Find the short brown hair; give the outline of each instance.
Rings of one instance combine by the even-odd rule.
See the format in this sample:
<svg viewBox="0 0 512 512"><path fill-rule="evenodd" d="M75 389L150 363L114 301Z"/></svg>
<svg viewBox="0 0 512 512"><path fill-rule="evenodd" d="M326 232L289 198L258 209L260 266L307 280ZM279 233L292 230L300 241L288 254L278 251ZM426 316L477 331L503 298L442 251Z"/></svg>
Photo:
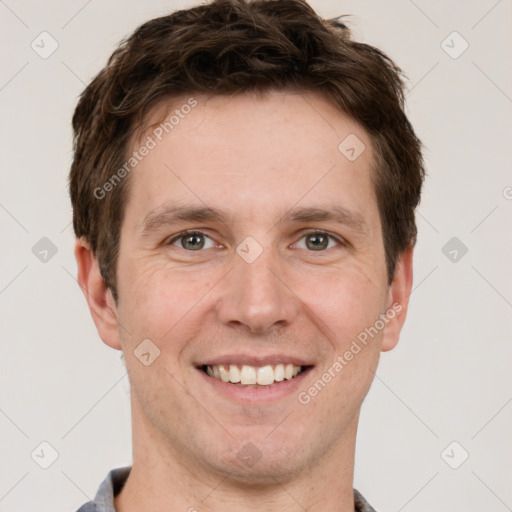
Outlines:
<svg viewBox="0 0 512 512"><path fill-rule="evenodd" d="M116 267L124 208L127 201L130 179L124 179L101 199L96 193L125 162L131 137L155 102L188 94L203 93L217 95L227 95L275 89L319 92L361 125L371 137L375 152L373 179L382 226L389 283L393 279L396 263L401 253L416 241L415 209L419 202L424 173L420 142L404 112L404 84L401 71L380 49L351 40L349 30L340 18L323 20L304 0L215 0L210 3L151 20L141 26L115 50L104 69L96 76L82 94L73 116L74 156L69 178L75 235L88 240L97 259L103 277L117 302Z"/></svg>

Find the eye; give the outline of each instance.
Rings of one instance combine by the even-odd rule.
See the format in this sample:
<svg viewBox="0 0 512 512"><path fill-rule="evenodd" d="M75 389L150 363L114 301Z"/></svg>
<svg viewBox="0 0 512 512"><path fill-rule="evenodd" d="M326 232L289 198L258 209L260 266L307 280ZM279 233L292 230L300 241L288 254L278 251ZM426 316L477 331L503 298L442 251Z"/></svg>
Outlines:
<svg viewBox="0 0 512 512"><path fill-rule="evenodd" d="M169 241L169 245L177 246L184 249L188 251L199 251L203 249L207 249L215 247L215 242L209 237L203 233L198 231L194 231L192 232L185 232L178 235Z"/></svg>
<svg viewBox="0 0 512 512"><path fill-rule="evenodd" d="M307 249L312 251L321 252L336 246L343 245L343 243L331 235L325 232L319 231L315 231L306 234L297 242L296 247L303 249Z"/></svg>

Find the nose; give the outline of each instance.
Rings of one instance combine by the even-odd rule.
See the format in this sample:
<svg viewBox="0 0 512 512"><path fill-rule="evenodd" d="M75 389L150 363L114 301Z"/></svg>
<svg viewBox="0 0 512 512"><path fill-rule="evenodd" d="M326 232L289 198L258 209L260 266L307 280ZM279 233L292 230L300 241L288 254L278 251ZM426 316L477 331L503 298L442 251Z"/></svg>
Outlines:
<svg viewBox="0 0 512 512"><path fill-rule="evenodd" d="M222 284L221 293L217 303L217 312L219 321L224 325L253 333L263 333L278 329L292 324L299 314L299 299L293 292L275 258L272 257L270 249L266 249L254 262L248 263L237 255L233 270L229 272Z"/></svg>

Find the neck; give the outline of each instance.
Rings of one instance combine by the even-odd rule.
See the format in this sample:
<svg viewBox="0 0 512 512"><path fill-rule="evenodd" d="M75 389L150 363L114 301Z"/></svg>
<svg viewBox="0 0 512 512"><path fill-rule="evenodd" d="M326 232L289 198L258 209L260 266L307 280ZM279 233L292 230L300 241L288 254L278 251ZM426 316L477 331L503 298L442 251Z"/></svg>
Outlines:
<svg viewBox="0 0 512 512"><path fill-rule="evenodd" d="M136 404L132 403L133 429L133 466L127 481L121 492L115 499L115 512L134 512L140 510L180 510L192 512L238 512L242 511L267 512L277 510L284 512L302 512L306 509L311 512L354 512L353 485L354 456L358 416L354 419L334 448L320 460L312 461L311 465L293 476L281 479L273 478L271 482L252 485L232 478L227 474L220 474L211 470L204 461L190 460L182 453L178 453L163 440L141 413Z"/></svg>

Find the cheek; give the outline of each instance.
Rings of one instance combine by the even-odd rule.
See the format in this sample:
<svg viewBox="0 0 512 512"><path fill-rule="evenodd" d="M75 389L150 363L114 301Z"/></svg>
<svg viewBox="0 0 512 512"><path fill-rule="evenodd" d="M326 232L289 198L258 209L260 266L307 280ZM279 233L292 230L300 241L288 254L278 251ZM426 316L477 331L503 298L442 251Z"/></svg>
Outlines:
<svg viewBox="0 0 512 512"><path fill-rule="evenodd" d="M358 269L347 269L343 271L327 273L313 277L306 277L298 281L297 294L298 296L307 298L305 311L317 316L317 324L323 326L326 335L337 352L344 349L348 345L365 329L371 326L384 310L387 298L387 287L383 278L370 279L368 275Z"/></svg>
<svg viewBox="0 0 512 512"><path fill-rule="evenodd" d="M353 418L369 389L378 364L383 331L369 331L384 311L387 296L385 282L368 279L368 275L355 270L351 272L340 272L317 281L315 288L302 289L301 296L308 297L304 311L311 311L315 315L317 327L322 330L330 344L328 353L310 388L301 390L305 400L319 408L324 407L328 409L331 420L337 426L330 426L334 432L346 426L347 418Z"/></svg>
<svg viewBox="0 0 512 512"><path fill-rule="evenodd" d="M194 333L194 323L190 324L190 320L216 281L216 273L211 270L207 271L187 270L165 262L160 259L152 261L142 261L135 258L119 266L119 275L124 287L119 291L123 307L120 312L124 320L130 327L130 338L134 341L146 338L154 339L156 344L161 344L171 335L178 350L179 340L186 334L191 337Z"/></svg>

